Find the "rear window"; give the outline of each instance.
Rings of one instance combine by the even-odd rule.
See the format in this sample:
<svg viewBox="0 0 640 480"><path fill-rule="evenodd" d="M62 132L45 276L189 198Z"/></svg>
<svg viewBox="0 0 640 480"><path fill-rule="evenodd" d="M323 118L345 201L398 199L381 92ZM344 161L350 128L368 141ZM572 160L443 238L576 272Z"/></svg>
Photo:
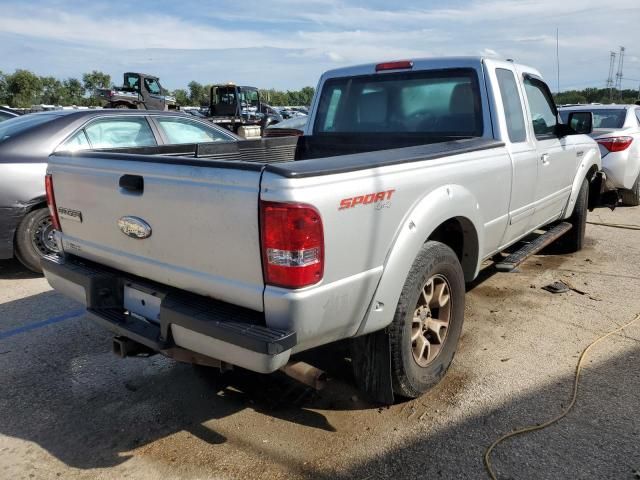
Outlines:
<svg viewBox="0 0 640 480"><path fill-rule="evenodd" d="M41 115L43 114L31 114L10 119L0 123L0 143L8 139L37 126L53 120L59 117L59 115L49 114Z"/></svg>
<svg viewBox="0 0 640 480"><path fill-rule="evenodd" d="M331 79L324 84L314 125L314 134L333 133L395 133L458 137L473 137L482 135L482 116L477 75L473 69L451 69L416 72L406 72Z"/></svg>
<svg viewBox="0 0 640 480"><path fill-rule="evenodd" d="M593 117L593 128L622 128L624 125L627 113L626 109L596 109L591 110ZM578 109L574 110L563 110L559 112L562 119L563 123L567 123L569 113L573 111L590 111L585 109Z"/></svg>

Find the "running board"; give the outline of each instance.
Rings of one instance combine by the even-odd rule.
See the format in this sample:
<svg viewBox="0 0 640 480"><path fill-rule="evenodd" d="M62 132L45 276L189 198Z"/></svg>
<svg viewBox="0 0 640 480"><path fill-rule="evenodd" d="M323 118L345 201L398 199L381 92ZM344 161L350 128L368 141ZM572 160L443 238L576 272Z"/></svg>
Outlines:
<svg viewBox="0 0 640 480"><path fill-rule="evenodd" d="M511 254L499 262L495 264L495 268L499 271L503 271L508 272L513 270L528 258L541 250L569 231L573 226L567 222L562 222L557 225L527 244L517 251Z"/></svg>

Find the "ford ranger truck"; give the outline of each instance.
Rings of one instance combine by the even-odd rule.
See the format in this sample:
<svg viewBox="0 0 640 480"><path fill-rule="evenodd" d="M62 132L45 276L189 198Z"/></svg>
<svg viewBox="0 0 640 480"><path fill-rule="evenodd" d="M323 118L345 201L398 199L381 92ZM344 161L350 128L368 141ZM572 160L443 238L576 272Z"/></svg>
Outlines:
<svg viewBox="0 0 640 480"><path fill-rule="evenodd" d="M42 266L52 287L86 305L88 316L115 333L121 355L136 353L139 348L181 358L208 359L267 374L286 366L292 355L331 342L353 338L352 362L357 383L377 401L391 403L395 396L416 397L435 385L445 374L454 356L464 320L465 283L475 279L482 263L541 228L547 231L527 247L530 252L558 237L564 251L578 251L584 243L586 210L596 202L602 180L599 146L589 137L591 114L578 112L581 133L560 122L550 91L537 70L508 61L474 57L408 60L363 65L329 71L320 78L304 136L246 141L222 145L200 144L194 156L144 156L136 153L56 152L49 160L46 188L61 256L44 259ZM519 263L508 256L500 265Z"/></svg>

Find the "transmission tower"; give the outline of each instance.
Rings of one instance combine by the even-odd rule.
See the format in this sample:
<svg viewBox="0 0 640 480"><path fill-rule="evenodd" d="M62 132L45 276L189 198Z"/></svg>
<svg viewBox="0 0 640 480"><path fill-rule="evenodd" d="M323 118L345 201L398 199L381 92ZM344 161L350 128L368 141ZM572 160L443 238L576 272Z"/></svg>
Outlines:
<svg viewBox="0 0 640 480"><path fill-rule="evenodd" d="M623 66L625 47L621 45L620 49L618 61L618 69L616 75L615 87L617 91L621 94L622 83L623 75Z"/></svg>
<svg viewBox="0 0 640 480"><path fill-rule="evenodd" d="M613 91L614 81L613 77L616 57L616 52L612 51L610 53L610 59L609 72L606 85L609 92L609 100L611 103L613 96Z"/></svg>

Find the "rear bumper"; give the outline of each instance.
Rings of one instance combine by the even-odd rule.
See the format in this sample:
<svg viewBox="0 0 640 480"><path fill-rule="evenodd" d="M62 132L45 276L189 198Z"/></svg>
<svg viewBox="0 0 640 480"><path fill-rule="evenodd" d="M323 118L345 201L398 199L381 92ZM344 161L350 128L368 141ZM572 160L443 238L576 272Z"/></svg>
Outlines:
<svg viewBox="0 0 640 480"><path fill-rule="evenodd" d="M43 259L42 266L47 279L53 288L85 305L91 318L116 334L128 338L159 352L178 346L224 362L262 373L270 373L285 365L296 342L296 332L265 327L262 313L139 279L118 271L72 256L63 259L52 257ZM145 320L131 315L124 309L124 286L131 282L144 285L161 298L159 323Z"/></svg>

